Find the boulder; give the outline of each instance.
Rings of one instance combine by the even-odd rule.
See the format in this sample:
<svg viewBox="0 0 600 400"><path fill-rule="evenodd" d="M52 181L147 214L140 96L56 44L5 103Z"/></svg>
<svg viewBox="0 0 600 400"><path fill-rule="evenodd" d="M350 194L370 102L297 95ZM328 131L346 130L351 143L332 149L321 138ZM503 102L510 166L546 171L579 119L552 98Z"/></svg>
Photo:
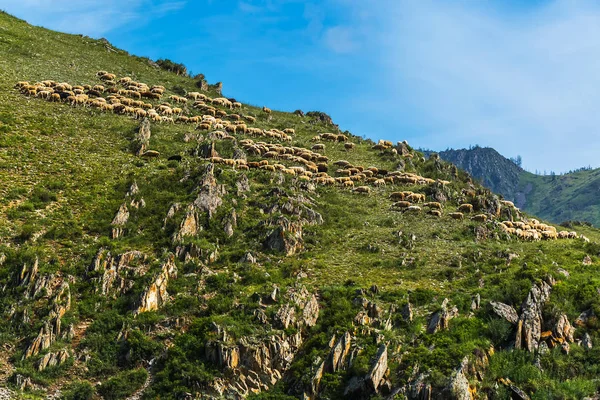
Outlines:
<svg viewBox="0 0 600 400"><path fill-rule="evenodd" d="M383 379L386 374L388 370L387 357L387 346L383 343L379 348L373 364L370 370L365 379L366 384L376 393L378 393L380 385L383 381Z"/></svg>
<svg viewBox="0 0 600 400"><path fill-rule="evenodd" d="M499 302L495 302L491 301L490 304L493 310L498 316L503 318L512 324L517 324L519 317L515 309L509 305Z"/></svg>
<svg viewBox="0 0 600 400"><path fill-rule="evenodd" d="M542 317L542 310L543 306L550 296L551 286L547 283L543 281L538 285L534 285L530 291L525 301L521 307L521 314L517 323L517 333L515 341L515 348L519 349L523 348L533 353L538 347L541 336L543 320Z"/></svg>

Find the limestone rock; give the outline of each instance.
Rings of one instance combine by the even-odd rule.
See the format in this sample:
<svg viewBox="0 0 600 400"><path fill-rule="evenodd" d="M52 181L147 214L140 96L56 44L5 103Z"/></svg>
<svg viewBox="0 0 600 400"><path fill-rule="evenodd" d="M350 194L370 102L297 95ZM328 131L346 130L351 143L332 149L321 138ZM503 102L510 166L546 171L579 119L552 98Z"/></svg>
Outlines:
<svg viewBox="0 0 600 400"><path fill-rule="evenodd" d="M123 227L127 222L130 215L126 203L123 203L120 207L111 224L112 226L112 239L116 239L123 235Z"/></svg>
<svg viewBox="0 0 600 400"><path fill-rule="evenodd" d="M275 316L276 323L284 329L286 329L295 323L296 319L295 311L296 311L294 306L288 303L280 307L278 311Z"/></svg>
<svg viewBox="0 0 600 400"><path fill-rule="evenodd" d="M519 349L524 348L531 352L535 351L538 347L541 336L543 320L542 319L542 309L545 302L549 299L551 287L548 283L543 281L538 285L534 285L530 291L526 299L521 308L521 313L517 325L517 333L515 341L515 348Z"/></svg>
<svg viewBox="0 0 600 400"><path fill-rule="evenodd" d="M142 253L138 251L130 251L114 257L105 249L100 249L94 258L91 264L88 268L88 274L100 274L101 276L91 280L99 284L96 290L103 295L107 295L112 292L116 294L123 293L132 287L133 283L131 277L140 276L146 272L147 268L144 264L146 260L146 256Z"/></svg>
<svg viewBox="0 0 600 400"><path fill-rule="evenodd" d="M454 371L450 380L449 387L453 399L460 400L472 400L473 398L471 393L469 389L469 384L462 367L460 367ZM469 361L465 358L463 361L462 365L464 365Z"/></svg>
<svg viewBox="0 0 600 400"><path fill-rule="evenodd" d="M428 325L427 332L431 334L438 332L440 330L444 330L448 329L449 323L450 320L458 315L458 311L457 307L448 308L449 299L444 299L441 306L441 310L431 315L430 321Z"/></svg>
<svg viewBox="0 0 600 400"><path fill-rule="evenodd" d="M583 348L588 351L592 349L593 345L592 344L592 340L590 335L586 332L583 336L582 343Z"/></svg>
<svg viewBox="0 0 600 400"><path fill-rule="evenodd" d="M556 338L562 339L570 343L574 343L574 338L573 336L575 329L570 323L567 316L565 314L561 314L558 319L553 329L553 336Z"/></svg>
<svg viewBox="0 0 600 400"><path fill-rule="evenodd" d="M177 271L174 260L174 256L170 255L166 262L163 265L160 273L156 277L149 287L142 294L139 307L135 310L134 314L137 315L143 312L158 310L162 305L168 301L168 296L167 289L169 278L175 278Z"/></svg>
<svg viewBox="0 0 600 400"><path fill-rule="evenodd" d="M304 305L303 309L302 318L303 322L306 326L311 327L315 326L318 318L320 309L316 296L313 294Z"/></svg>
<svg viewBox="0 0 600 400"><path fill-rule="evenodd" d="M366 382L377 394L384 377L388 370L387 357L387 346L383 343L379 348L379 349L375 358L375 361L365 379Z"/></svg>
<svg viewBox="0 0 600 400"><path fill-rule="evenodd" d="M490 304L494 312L499 316L503 318L512 324L516 324L518 322L519 316L514 308L506 304L499 302L495 302L491 301Z"/></svg>
<svg viewBox="0 0 600 400"><path fill-rule="evenodd" d="M178 232L174 235L173 242L182 242L184 238L190 236L194 236L203 229L199 221L198 212L195 206L193 204L189 205L185 216L181 223Z"/></svg>
<svg viewBox="0 0 600 400"><path fill-rule="evenodd" d="M69 352L65 348L55 353L47 353L39 360L38 365L38 371L42 371L48 367L57 366L62 364L68 360L70 356Z"/></svg>
<svg viewBox="0 0 600 400"><path fill-rule="evenodd" d="M340 337L331 350L330 353L327 370L335 373L336 372L345 369L345 363L346 359L350 352L352 341L351 336L349 332L345 332L345 334Z"/></svg>
<svg viewBox="0 0 600 400"><path fill-rule="evenodd" d="M277 227L270 232L265 242L265 246L267 249L283 253L288 256L298 253L303 247L303 241L302 237L303 233L301 224L292 222L283 216L277 220L275 224Z"/></svg>
<svg viewBox="0 0 600 400"><path fill-rule="evenodd" d="M133 151L137 156L141 155L146 152L150 139L151 135L150 122L147 118L144 118L141 123L134 137L132 144Z"/></svg>

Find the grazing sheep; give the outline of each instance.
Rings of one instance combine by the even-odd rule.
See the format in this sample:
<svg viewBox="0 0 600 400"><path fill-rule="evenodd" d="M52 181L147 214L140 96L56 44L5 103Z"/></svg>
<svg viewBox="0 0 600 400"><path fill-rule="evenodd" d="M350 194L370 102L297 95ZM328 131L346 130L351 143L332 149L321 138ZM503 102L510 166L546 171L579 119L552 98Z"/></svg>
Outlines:
<svg viewBox="0 0 600 400"><path fill-rule="evenodd" d="M284 133L292 135L295 134L295 129L289 128L287 128L283 130Z"/></svg>
<svg viewBox="0 0 600 400"><path fill-rule="evenodd" d="M442 210L442 204L438 202L428 202L423 204L424 207L428 207L432 209Z"/></svg>
<svg viewBox="0 0 600 400"><path fill-rule="evenodd" d="M49 99L49 101L54 102L60 102L61 98L61 96L57 93L52 93Z"/></svg>
<svg viewBox="0 0 600 400"><path fill-rule="evenodd" d="M116 75L111 73L106 73L100 76L99 75L99 79L103 81L113 81L116 79Z"/></svg>
<svg viewBox="0 0 600 400"><path fill-rule="evenodd" d="M271 114L272 112L273 111L265 106L263 106L262 111L266 113L267 114Z"/></svg>
<svg viewBox="0 0 600 400"><path fill-rule="evenodd" d="M242 107L242 103L235 101L237 102L233 102L232 104L233 108L237 108L241 109Z"/></svg>
<svg viewBox="0 0 600 400"><path fill-rule="evenodd" d="M314 151L321 150L325 150L325 145L323 144L316 144L311 147L311 149Z"/></svg>
<svg viewBox="0 0 600 400"><path fill-rule="evenodd" d="M415 212L417 213L421 211L421 207L414 205L410 206L405 209L405 212Z"/></svg>
<svg viewBox="0 0 600 400"><path fill-rule="evenodd" d="M344 148L349 151L349 150L353 150L355 147L355 143L350 142L346 142L345 144L344 142Z"/></svg>
<svg viewBox="0 0 600 400"><path fill-rule="evenodd" d="M480 214L473 216L471 219L478 222L486 222L488 218L488 216L484 214Z"/></svg>
<svg viewBox="0 0 600 400"><path fill-rule="evenodd" d="M410 207L412 204L411 202L407 201L399 201L392 204L392 208L398 208L402 209Z"/></svg>
<svg viewBox="0 0 600 400"><path fill-rule="evenodd" d="M462 220L464 218L464 214L460 212L455 212L448 214L451 218L458 220Z"/></svg>
<svg viewBox="0 0 600 400"><path fill-rule="evenodd" d="M434 210L428 210L427 214L432 215L437 217L441 217L442 216L442 212L439 210L432 209Z"/></svg>
<svg viewBox="0 0 600 400"><path fill-rule="evenodd" d="M342 184L343 187L352 187L354 186L354 182L350 180L346 180L348 181L344 181Z"/></svg>
<svg viewBox="0 0 600 400"><path fill-rule="evenodd" d="M458 211L465 213L471 213L473 210L473 206L470 204L462 204L458 207Z"/></svg>

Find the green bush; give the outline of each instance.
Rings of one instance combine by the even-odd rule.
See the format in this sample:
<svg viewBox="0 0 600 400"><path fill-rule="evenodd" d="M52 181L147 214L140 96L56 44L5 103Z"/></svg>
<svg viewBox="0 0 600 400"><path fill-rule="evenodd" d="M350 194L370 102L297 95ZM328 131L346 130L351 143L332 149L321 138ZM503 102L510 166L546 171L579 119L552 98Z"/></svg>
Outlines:
<svg viewBox="0 0 600 400"><path fill-rule="evenodd" d="M137 369L128 371L121 372L110 378L98 387L98 393L103 396L105 400L113 400L122 399L135 393L145 382L148 376L146 369Z"/></svg>
<svg viewBox="0 0 600 400"><path fill-rule="evenodd" d="M95 392L94 388L89 382L85 381L78 381L69 384L65 386L61 399L64 400L91 400Z"/></svg>

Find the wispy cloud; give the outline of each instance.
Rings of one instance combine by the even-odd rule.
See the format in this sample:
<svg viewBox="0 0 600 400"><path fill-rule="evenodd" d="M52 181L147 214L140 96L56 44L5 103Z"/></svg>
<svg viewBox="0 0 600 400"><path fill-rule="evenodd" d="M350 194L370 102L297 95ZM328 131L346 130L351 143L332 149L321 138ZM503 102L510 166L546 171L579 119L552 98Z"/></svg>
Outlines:
<svg viewBox="0 0 600 400"><path fill-rule="evenodd" d="M151 20L180 9L185 6L186 1L169 1L158 3L148 0L130 0L126 1L114 0L105 0L101 2L94 0L79 0L75 2L70 0L4 0L0 7L17 16L25 18L32 24L70 33L80 33L95 37L101 36L118 28L134 23L146 23Z"/></svg>

